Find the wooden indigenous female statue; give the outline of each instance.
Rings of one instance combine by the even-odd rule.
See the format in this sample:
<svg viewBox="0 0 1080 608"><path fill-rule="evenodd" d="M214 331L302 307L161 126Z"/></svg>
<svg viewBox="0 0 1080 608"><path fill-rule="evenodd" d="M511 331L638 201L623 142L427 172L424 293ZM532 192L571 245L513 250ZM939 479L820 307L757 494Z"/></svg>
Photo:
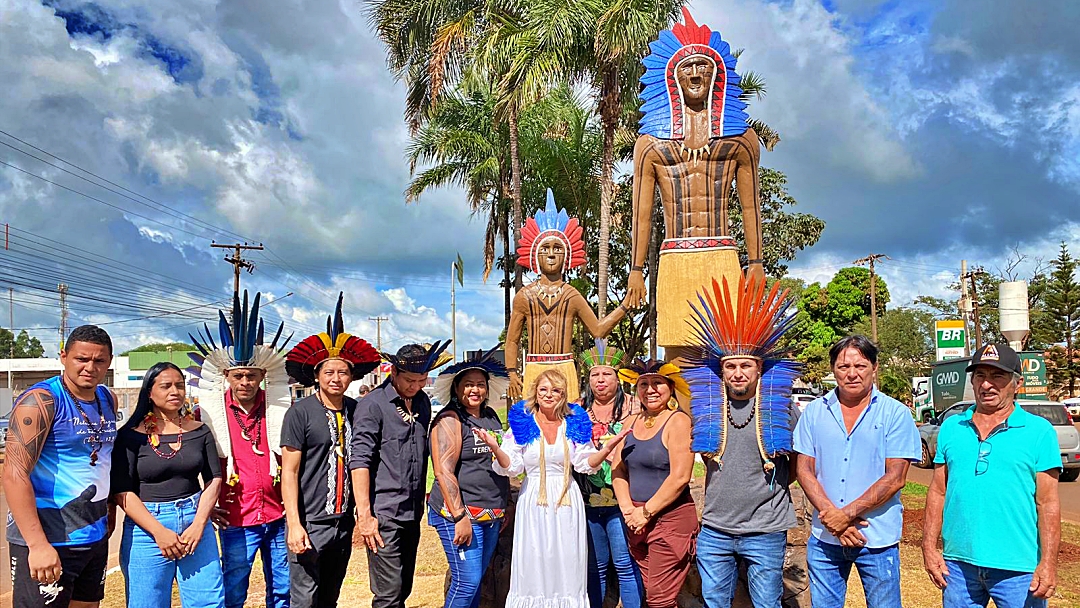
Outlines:
<svg viewBox="0 0 1080 608"><path fill-rule="evenodd" d="M757 133L747 125L746 104L739 99L742 92L729 45L706 26L698 26L684 7L684 24L677 24L651 44L652 53L643 60L647 71L642 78L642 118L634 151L632 271L629 275L627 305L639 306L646 293L642 272L650 239L655 190L659 188L666 228L661 250L657 294L657 344L668 348L690 346L693 342L689 324L690 302L696 302L699 289L726 276L736 284L741 272L734 240L728 234L727 215L732 181L738 189L751 277L763 279L762 258L760 186L758 176L760 145Z"/></svg>
<svg viewBox="0 0 1080 608"><path fill-rule="evenodd" d="M527 351L524 368L524 388L528 388L539 373L551 367L557 367L567 378L567 402L576 402L579 397L579 384L572 346L574 321L580 320L588 332L596 338L604 338L626 314L626 307L621 305L600 320L580 292L564 281L564 272L585 263L585 254L582 230L576 219L570 218L565 211L556 208L550 189L547 194L547 207L526 222L518 248L518 263L541 275L539 279L518 291L513 301L512 312L506 338L505 354L508 368L515 369L523 327L527 329ZM515 400L522 396L523 381L516 371L510 371L509 396Z"/></svg>

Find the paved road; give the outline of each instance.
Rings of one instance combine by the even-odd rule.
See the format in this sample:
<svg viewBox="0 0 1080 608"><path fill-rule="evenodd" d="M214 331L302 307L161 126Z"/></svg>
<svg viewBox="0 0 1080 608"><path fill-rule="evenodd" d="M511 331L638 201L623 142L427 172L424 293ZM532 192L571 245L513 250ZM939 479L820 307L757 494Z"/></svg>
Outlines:
<svg viewBox="0 0 1080 608"><path fill-rule="evenodd" d="M1062 519L1073 523L1080 524L1080 481L1064 482L1059 484L1059 490L1061 505L1061 513ZM911 467L907 480L929 486L932 476L932 471Z"/></svg>

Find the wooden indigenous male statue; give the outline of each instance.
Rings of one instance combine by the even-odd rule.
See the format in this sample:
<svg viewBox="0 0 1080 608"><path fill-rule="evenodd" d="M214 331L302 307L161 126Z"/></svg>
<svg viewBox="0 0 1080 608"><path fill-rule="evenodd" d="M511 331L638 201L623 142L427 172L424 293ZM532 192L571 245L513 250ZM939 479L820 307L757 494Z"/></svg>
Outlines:
<svg viewBox="0 0 1080 608"><path fill-rule="evenodd" d="M550 189L547 195L547 207L525 223L518 246L518 263L541 275L539 279L518 291L514 299L506 340L505 354L511 380L508 392L511 398L516 399L522 396L523 381L515 369L523 327L527 329L527 352L524 369L524 386L527 390L536 377L547 368L557 367L567 379L568 403L579 399L579 383L572 346L574 322L579 319L593 337L604 338L626 314L626 307L621 305L600 320L580 292L564 281L564 272L585 263L585 251L581 228L576 219L568 217L565 211L556 208Z"/></svg>
<svg viewBox="0 0 1080 608"><path fill-rule="evenodd" d="M727 216L732 182L736 184L741 205L750 277L763 280L760 187L758 176L760 145L757 133L749 127L733 54L718 33L695 23L687 10L683 9L685 24L677 24L651 44L652 53L644 59L646 71L642 79L642 118L634 151L632 271L629 275L627 305L639 306L646 294L642 272L650 240L655 190L659 187L666 227L659 263L657 298L657 344L676 350L667 356L680 355L678 348L693 344L689 323L690 302L697 302L697 291L726 276L737 285L741 271L734 240L728 234Z"/></svg>

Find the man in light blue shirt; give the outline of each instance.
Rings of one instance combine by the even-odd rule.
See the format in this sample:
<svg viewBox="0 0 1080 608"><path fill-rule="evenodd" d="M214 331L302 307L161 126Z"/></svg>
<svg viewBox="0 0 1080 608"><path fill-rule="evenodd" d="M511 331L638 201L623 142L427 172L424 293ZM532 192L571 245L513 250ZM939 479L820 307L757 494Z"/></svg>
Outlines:
<svg viewBox="0 0 1080 608"><path fill-rule="evenodd" d="M977 350L968 369L977 404L963 413L951 417L942 424L938 438L934 477L928 492L924 524L923 554L925 567L933 582L943 590L944 608L986 606L992 597L997 608L1044 608L1055 590L1060 524L1060 509L1057 482L1062 460L1055 430L1049 421L1025 411L1015 403L1016 392L1022 382L1020 357L1008 346L990 344ZM940 534L945 550L936 546Z"/></svg>
<svg viewBox="0 0 1080 608"><path fill-rule="evenodd" d="M842 339L830 349L830 360L838 388L808 404L795 430L794 449L800 454L796 467L796 477L815 510L807 552L811 586L811 600L814 608L840 608L844 605L851 566L856 566L863 584L868 608L901 608L899 546L903 523L903 508L898 494L905 484L910 463L921 458L920 438L908 407L875 389L878 349L866 336L854 335Z"/></svg>

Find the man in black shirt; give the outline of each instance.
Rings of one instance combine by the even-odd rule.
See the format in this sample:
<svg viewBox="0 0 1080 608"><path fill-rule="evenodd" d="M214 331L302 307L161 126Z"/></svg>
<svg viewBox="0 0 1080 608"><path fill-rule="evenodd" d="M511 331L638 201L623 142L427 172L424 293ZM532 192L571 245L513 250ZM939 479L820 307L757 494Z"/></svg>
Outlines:
<svg viewBox="0 0 1080 608"><path fill-rule="evenodd" d="M286 366L290 376L304 386L316 386L316 393L295 403L285 416L281 435L282 457L282 493L286 519L289 556L291 605L295 608L331 608L336 606L351 553L352 532L355 524L348 468L350 457L355 400L344 395L353 379L361 377L375 368L380 360L378 352L367 342L344 332L341 311L342 299L340 295L335 318L328 325L329 332L311 336L297 344L287 357Z"/></svg>
<svg viewBox="0 0 1080 608"><path fill-rule="evenodd" d="M440 365L440 355L450 343L437 343L427 348L414 344L404 346L394 355L382 354L393 365L389 379L373 390L358 404L350 465L357 507L357 527L368 549L369 582L373 595L372 608L403 608L412 588L422 514L425 510L425 495L429 452L428 433L431 416L430 401L422 389L427 385L429 372Z"/></svg>

